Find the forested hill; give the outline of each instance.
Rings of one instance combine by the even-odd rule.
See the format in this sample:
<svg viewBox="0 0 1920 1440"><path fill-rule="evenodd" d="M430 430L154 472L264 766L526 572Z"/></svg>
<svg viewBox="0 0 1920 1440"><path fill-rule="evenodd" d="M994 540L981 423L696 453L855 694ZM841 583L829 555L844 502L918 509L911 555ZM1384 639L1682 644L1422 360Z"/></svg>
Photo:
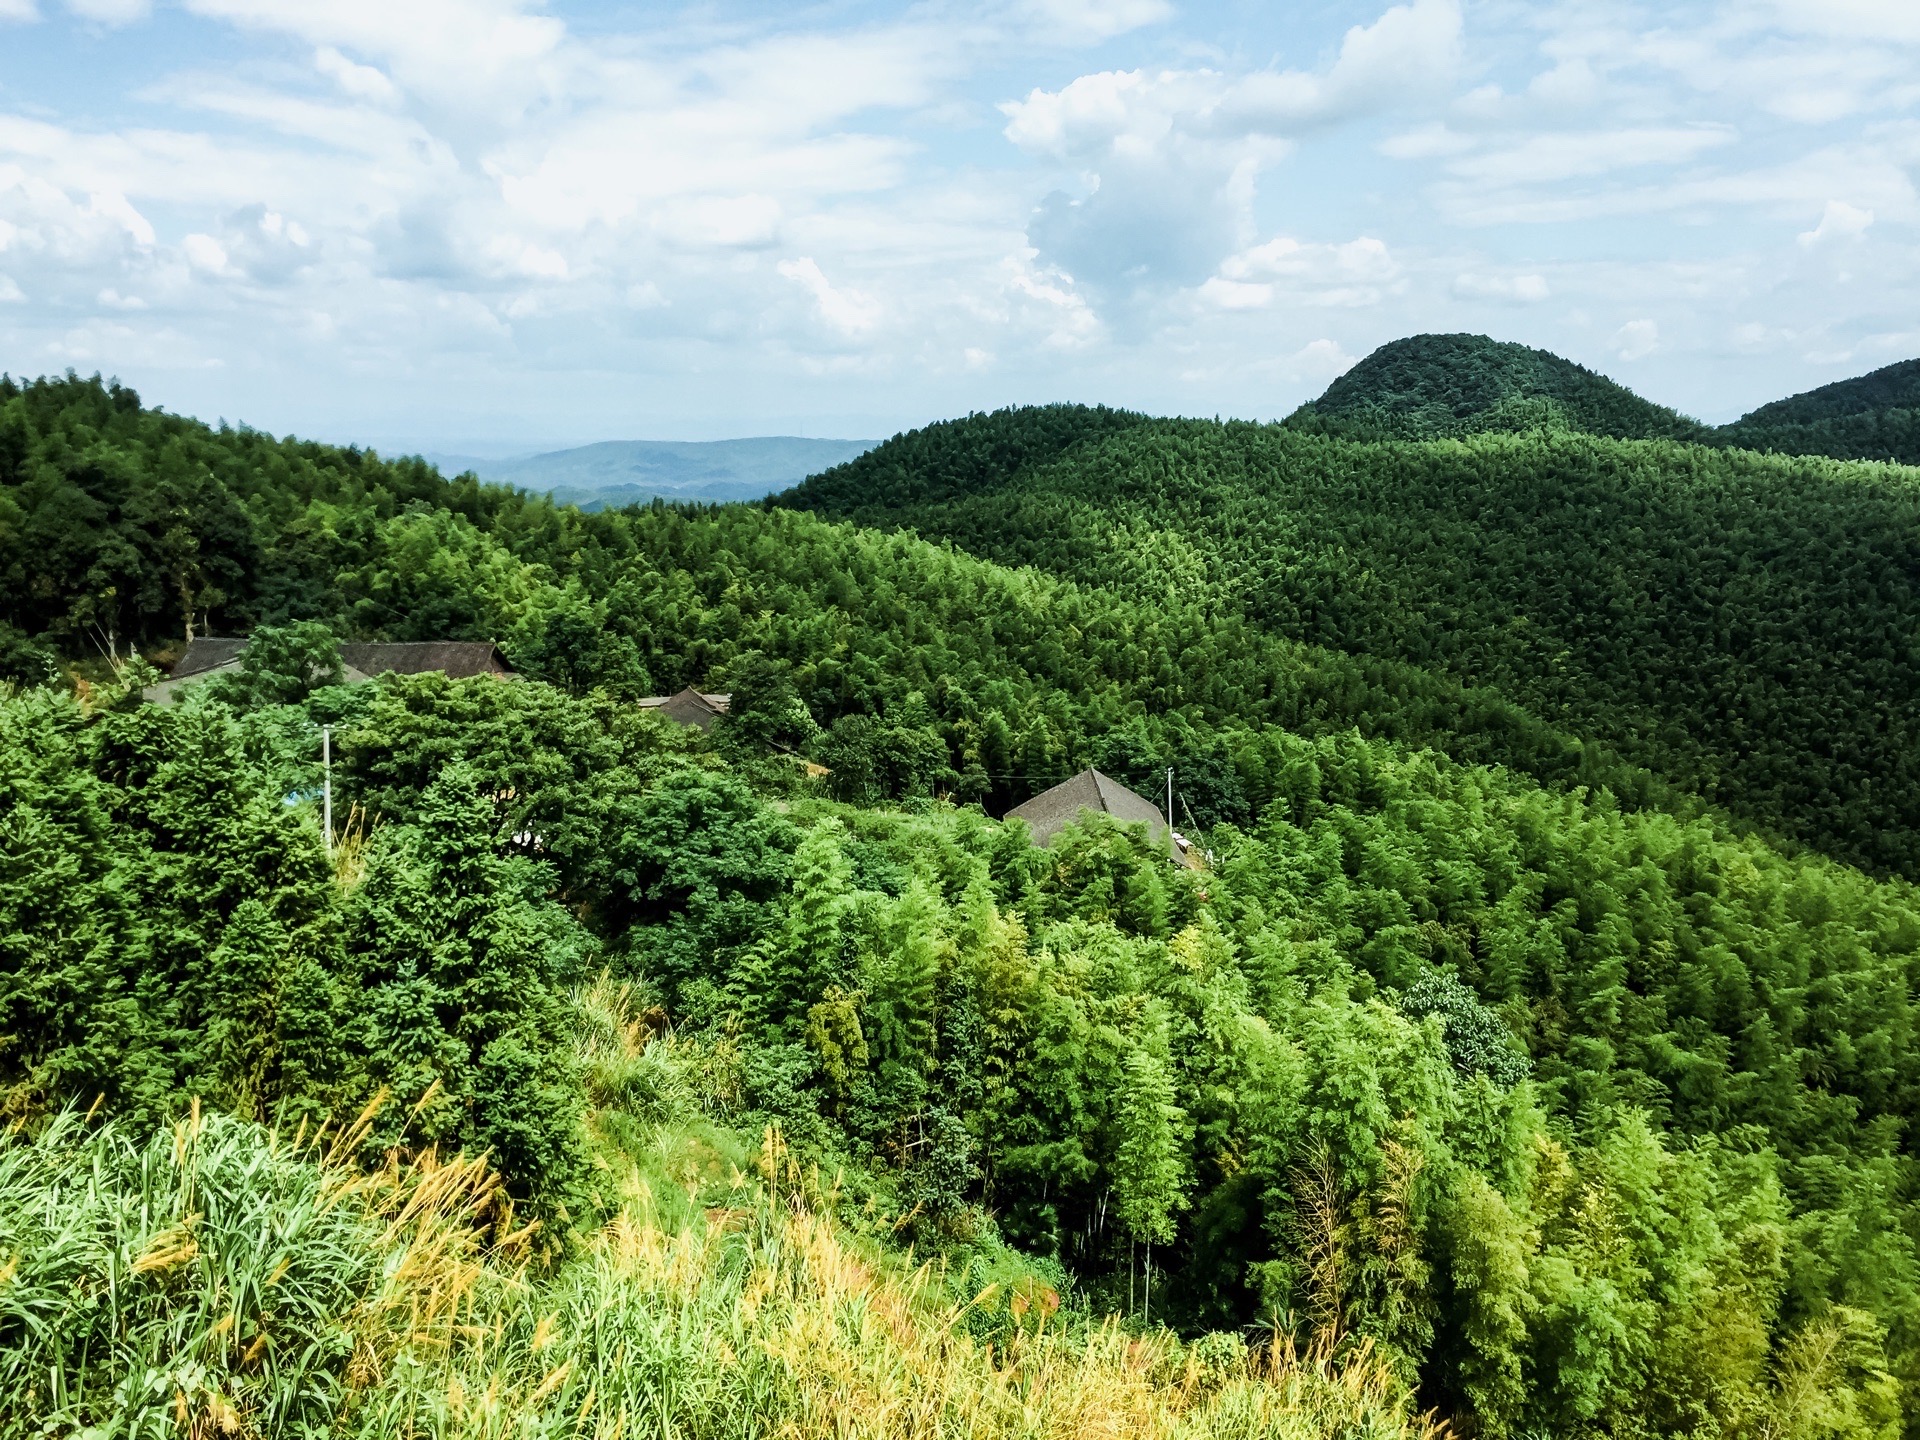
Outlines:
<svg viewBox="0 0 1920 1440"><path fill-rule="evenodd" d="M1337 379L1319 399L1301 407L1285 422L1294 428L1355 438L1422 440L1489 431L1510 431L1549 427L1623 438L1706 439L1708 427L1640 397L1610 379L1547 351L1469 334L1423 334L1384 344Z"/></svg>
<svg viewBox="0 0 1920 1440"><path fill-rule="evenodd" d="M1920 360L1909 360L1760 407L1716 433L1724 443L1763 450L1920 464Z"/></svg>
<svg viewBox="0 0 1920 1440"><path fill-rule="evenodd" d="M1058 404L1009 408L933 424L895 436L854 459L810 477L791 493L803 496L808 507L847 513L864 506L939 503L989 491L1032 467L1052 461L1082 445L1151 423L1145 415L1102 407Z"/></svg>
<svg viewBox="0 0 1920 1440"><path fill-rule="evenodd" d="M1920 875L1920 715L1902 699L1920 690L1920 477L1909 470L1545 430L1415 444L1362 444L1275 426L1158 420L1133 426L1010 476L979 462L901 482L861 460L795 490L782 502L875 525L900 525L999 561L1107 587L1144 603L1199 604L1261 631L1345 653L1437 671L1520 705L1754 821L1881 872ZM1024 418L1016 411L945 426L938 453L1005 452Z"/></svg>
<svg viewBox="0 0 1920 1440"><path fill-rule="evenodd" d="M1606 377L1547 351L1469 334L1424 334L1387 343L1371 353L1285 421L1292 428L1356 439L1415 440L1549 428L1627 439L1671 439L1763 451L1920 464L1920 360L1907 361L1759 407L1732 424L1710 427L1643 398Z"/></svg>
<svg viewBox="0 0 1920 1440"><path fill-rule="evenodd" d="M744 1440L814 1434L1435 1440L1424 1413L1485 1439L1891 1440L1920 1432L1920 909L1912 886L1769 842L1459 672L1540 670L1565 712L1666 717L1631 743L1784 785L1821 782L1821 755L1864 756L1862 675L1899 726L1904 664L1903 474L1555 433L1406 446L1059 409L980 417L896 444L890 465L942 462L905 513L1044 560L1016 570L950 546L772 506L641 507L592 515L357 452L196 425L72 378L0 386L0 613L9 627L0 744L0 1435L665 1434ZM1178 815L1211 854L1205 872L1176 867L1144 831L1091 816L1040 850L1004 807L1088 764L1145 789L1176 769ZM340 639L497 639L521 678L417 676L338 685ZM253 636L240 668L159 706L141 689L187 627ZM630 703L689 683L733 697L710 733ZM1797 551L1824 548L1841 578L1818 589ZM334 832L323 831L322 726L329 728ZM1629 645L1663 668L1632 690ZM1348 650L1288 638L1321 625Z"/></svg>

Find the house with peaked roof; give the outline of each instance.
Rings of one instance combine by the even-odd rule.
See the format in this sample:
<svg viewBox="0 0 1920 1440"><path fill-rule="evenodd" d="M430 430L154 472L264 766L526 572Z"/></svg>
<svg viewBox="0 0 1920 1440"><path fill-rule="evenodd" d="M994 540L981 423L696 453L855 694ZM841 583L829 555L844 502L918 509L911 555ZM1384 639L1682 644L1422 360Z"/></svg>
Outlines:
<svg viewBox="0 0 1920 1440"><path fill-rule="evenodd" d="M339 644L344 683L361 684L387 673L406 675L438 672L455 679L484 674L505 678L513 675L512 668L491 642L373 642ZM143 690L145 700L165 702L184 688L223 674L239 672L248 643L245 638L210 637L194 639L171 669L167 679Z"/></svg>
<svg viewBox="0 0 1920 1440"><path fill-rule="evenodd" d="M1005 818L1025 820L1035 845L1048 846L1069 825L1079 821L1085 812L1103 813L1123 823L1145 823L1152 843L1164 847L1168 842L1169 828L1159 806L1099 771L1090 768L1008 811ZM1197 869L1202 862L1198 851L1177 831L1171 833L1178 863Z"/></svg>
<svg viewBox="0 0 1920 1440"><path fill-rule="evenodd" d="M652 710L666 718L683 725L694 725L703 730L709 729L721 715L729 713L731 696L726 693L701 692L689 687L671 696L640 699L637 703L640 707Z"/></svg>

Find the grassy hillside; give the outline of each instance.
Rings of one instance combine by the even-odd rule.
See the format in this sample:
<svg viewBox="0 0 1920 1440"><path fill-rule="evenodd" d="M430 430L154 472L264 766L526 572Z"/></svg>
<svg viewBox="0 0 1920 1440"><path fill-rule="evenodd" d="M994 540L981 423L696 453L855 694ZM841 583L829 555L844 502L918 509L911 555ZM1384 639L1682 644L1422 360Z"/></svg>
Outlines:
<svg viewBox="0 0 1920 1440"><path fill-rule="evenodd" d="M1716 433L1724 442L1752 449L1920 464L1920 360L1910 360L1762 406Z"/></svg>
<svg viewBox="0 0 1920 1440"><path fill-rule="evenodd" d="M927 800L836 805L742 742L763 715L706 737L543 685L422 678L268 704L209 695L180 710L94 710L45 692L6 700L0 896L7 1108L24 1121L0 1152L0 1355L17 1368L9 1423L89 1423L131 1394L164 1415L345 1416L364 1434L392 1434L405 1414L579 1414L590 1391L608 1426L665 1408L696 1433L775 1433L850 1405L873 1426L997 1426L1014 1383L1023 1424L1066 1435L1110 1405L1147 1428L1401 1426L1425 1404L1491 1433L1746 1433L1769 1417L1880 1434L1920 1376L1920 1246L1907 1122L1917 1104L1913 978L1920 920L1908 891L1660 815L1635 816L1395 747L1259 731L1235 739L1235 765L1271 786L1258 827L1216 829L1213 873L1171 872L1142 836L1095 824L1048 853L978 814ZM342 801L371 817L327 863L309 801L286 807L321 716L332 717ZM207 1110L277 1123L280 1141L230 1122L143 1138L194 1098ZM881 1282L905 1243L951 1281ZM98 1108L90 1129L48 1115L65 1103ZM785 1138L741 1178L769 1125Z"/></svg>
<svg viewBox="0 0 1920 1440"><path fill-rule="evenodd" d="M1664 491L1606 488L1623 460L1704 457L1699 494L1763 495L1768 473L1884 501L1877 473L1561 435L1366 447L1276 428L1168 424L1096 411L1001 412L902 440L828 479L849 494L935 458L923 514L978 518L1084 582L776 507L650 508L590 515L350 453L191 426L83 382L52 381L8 400L10 537L89 517L58 557L12 545L15 663L51 678L0 694L0 1109L0 1434L63 1433L130 1414L155 1433L818 1433L1419 1434L1426 1409L1481 1436L1892 1436L1920 1412L1920 912L1910 885L1774 846L1592 741L1422 664L1300 643L1254 612L1282 513L1329 525L1390 480L1485 519L1528 493L1500 474L1543 475L1540 533L1593 533L1594 505ZM1095 820L1040 851L998 809L1089 761L1146 786L1170 762L1213 864L1175 871L1142 834ZM251 554L198 622L261 627L247 667L173 707L142 706L126 636L166 643L186 611L162 578L183 553L203 568ZM498 637L526 678L325 685L339 635ZM1372 521L1343 532L1345 590L1390 599L1406 534ZM694 681L735 697L713 733L678 730L627 700ZM317 810L320 726L331 726L338 843L328 852ZM1522 575L1509 542L1470 549L1479 572ZM119 664L73 654L110 614ZM1823 513L1789 488L1764 521ZM1463 582L1453 632L1486 622Z"/></svg>
<svg viewBox="0 0 1920 1440"><path fill-rule="evenodd" d="M1156 420L1021 470L973 466L963 481L926 476L904 491L892 475L888 447L799 488L781 502L873 525L899 525L996 560L1098 585L1142 603L1202 605L1260 632L1444 675L1517 704L1755 822L1886 873L1920 874L1920 718L1892 697L1920 692L1920 487L1911 471L1548 431L1419 444L1365 445L1273 426ZM937 449L995 451L1009 416L952 422Z"/></svg>
<svg viewBox="0 0 1920 1440"><path fill-rule="evenodd" d="M1646 400L1607 378L1549 352L1468 334L1425 334L1384 344L1336 380L1319 399L1300 408L1285 423L1309 432L1378 440L1424 440L1486 432L1556 428L1621 438L1704 439L1708 427Z"/></svg>
<svg viewBox="0 0 1920 1440"><path fill-rule="evenodd" d="M1431 1436L1434 1428L1410 1417L1391 1373L1373 1360L1250 1348L1238 1335L1216 1334L1186 1345L1165 1332L1145 1339L1061 1305L1058 1290L1015 1261L993 1278L915 1265L836 1218L835 1195L769 1138L759 1151L685 1116L641 1126L619 1106L596 1114L600 1125L626 1125L640 1143L601 1147L618 1205L558 1266L540 1266L500 1202L497 1178L478 1157L400 1156L369 1172L349 1159L353 1133L294 1137L200 1110L155 1133L67 1116L0 1152L0 1250L10 1261L0 1328L0 1432L375 1437L549 1433L729 1439L821 1434L851 1437L1210 1437Z"/></svg>

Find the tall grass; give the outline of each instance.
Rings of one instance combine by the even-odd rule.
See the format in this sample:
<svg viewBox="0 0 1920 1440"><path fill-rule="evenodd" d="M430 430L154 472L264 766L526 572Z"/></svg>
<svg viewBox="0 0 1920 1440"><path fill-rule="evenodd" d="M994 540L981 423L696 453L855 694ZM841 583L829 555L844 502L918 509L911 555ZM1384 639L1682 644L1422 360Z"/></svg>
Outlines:
<svg viewBox="0 0 1920 1440"><path fill-rule="evenodd" d="M425 1156L368 1175L346 1162L357 1137L289 1137L221 1116L195 1116L144 1137L70 1114L0 1149L0 1434L118 1436L592 1437L596 1440L747 1440L751 1437L1352 1437L1432 1436L1434 1427L1409 1419L1389 1373L1363 1356L1340 1364L1215 1337L1200 1346L1132 1335L1115 1323L1071 1330L1026 1297L988 1294L955 1306L927 1268L910 1272L844 1235L771 1136L756 1165L733 1176L734 1199L667 1226L645 1182L630 1177L630 1200L564 1264L538 1269L482 1163ZM1006 1319L984 1343L962 1321L982 1306Z"/></svg>

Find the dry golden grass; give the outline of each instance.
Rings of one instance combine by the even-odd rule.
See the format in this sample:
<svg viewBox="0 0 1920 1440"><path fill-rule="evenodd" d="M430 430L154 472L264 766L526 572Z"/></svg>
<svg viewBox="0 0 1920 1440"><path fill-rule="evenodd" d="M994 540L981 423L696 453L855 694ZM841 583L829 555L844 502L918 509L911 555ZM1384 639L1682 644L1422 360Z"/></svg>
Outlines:
<svg viewBox="0 0 1920 1440"><path fill-rule="evenodd" d="M627 1205L556 1269L535 1264L532 1226L516 1226L495 1176L476 1158L398 1157L372 1173L347 1164L372 1120L372 1109L335 1135L278 1137L228 1118L197 1116L143 1145L72 1118L0 1152L0 1201L35 1195L32 1211L0 1205L0 1345L1 1434L55 1433L106 1423L118 1432L220 1437L318 1435L717 1440L786 1437L1063 1440L1436 1437L1436 1426L1410 1419L1391 1374L1363 1351L1338 1361L1278 1346L1184 1345L1168 1335L1137 1336L1117 1322L1075 1325L1037 1294L988 1292L954 1305L932 1271L850 1238L773 1135L730 1201L668 1226L636 1172ZM985 1310L999 1317L985 1340L967 1322Z"/></svg>

